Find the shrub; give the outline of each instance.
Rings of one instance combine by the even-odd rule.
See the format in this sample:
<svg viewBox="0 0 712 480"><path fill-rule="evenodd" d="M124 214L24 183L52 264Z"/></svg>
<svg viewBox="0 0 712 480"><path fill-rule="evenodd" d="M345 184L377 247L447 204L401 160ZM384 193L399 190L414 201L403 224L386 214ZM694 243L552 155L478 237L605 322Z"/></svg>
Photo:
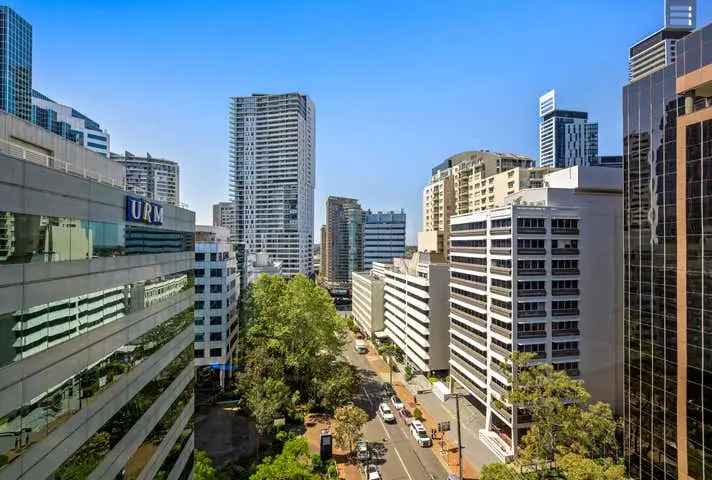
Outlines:
<svg viewBox="0 0 712 480"><path fill-rule="evenodd" d="M419 408L416 407L413 412L413 416L416 420L423 421L424 419L422 412Z"/></svg>
<svg viewBox="0 0 712 480"><path fill-rule="evenodd" d="M411 367L410 366L406 366L404 372L406 381L410 381L413 377L413 372Z"/></svg>

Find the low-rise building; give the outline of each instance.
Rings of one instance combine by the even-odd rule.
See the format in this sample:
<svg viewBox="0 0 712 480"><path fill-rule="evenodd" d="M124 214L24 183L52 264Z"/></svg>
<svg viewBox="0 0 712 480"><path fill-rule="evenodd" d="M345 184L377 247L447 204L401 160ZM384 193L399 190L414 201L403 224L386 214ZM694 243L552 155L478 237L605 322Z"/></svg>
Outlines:
<svg viewBox="0 0 712 480"><path fill-rule="evenodd" d="M352 275L352 312L356 324L362 332L370 338L376 337L378 332L383 332L384 328L384 279L372 271L368 272L354 272Z"/></svg>
<svg viewBox="0 0 712 480"><path fill-rule="evenodd" d="M591 167L574 167L546 175L543 188L526 190L509 197L506 206L451 218L450 267L450 373L453 380L471 394L477 407L486 416L486 427L479 436L503 460L515 456L518 442L528 427L526 412L499 406L498 402L510 387L511 368L507 362L512 352L532 352L537 361L550 362L558 369L583 380L594 399L610 403L617 412L621 412L622 386L621 318L622 250L621 214L622 175L620 170Z"/></svg>
<svg viewBox="0 0 712 480"><path fill-rule="evenodd" d="M206 226L198 225L196 229L195 258L195 367L208 367L216 370L219 376L220 387L224 388L231 377L237 351L238 321L237 310L240 288L240 278L237 268L235 254L229 242L230 229L225 227Z"/></svg>
<svg viewBox="0 0 712 480"><path fill-rule="evenodd" d="M440 255L417 251L411 259L396 258L391 265L375 263L374 270L383 271L384 285L384 324L387 335L404 353L405 363L415 372L427 373L448 370L448 265Z"/></svg>
<svg viewBox="0 0 712 480"><path fill-rule="evenodd" d="M282 275L282 262L271 259L270 255L266 252L260 252L258 253L248 254L246 262L246 278L245 287L248 287L260 274L275 275Z"/></svg>

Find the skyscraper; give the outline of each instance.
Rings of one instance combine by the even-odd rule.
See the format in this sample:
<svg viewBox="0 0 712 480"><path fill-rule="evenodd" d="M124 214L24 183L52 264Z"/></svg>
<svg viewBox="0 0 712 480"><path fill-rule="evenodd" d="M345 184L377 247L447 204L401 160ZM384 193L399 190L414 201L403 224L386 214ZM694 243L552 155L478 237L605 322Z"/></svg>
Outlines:
<svg viewBox="0 0 712 480"><path fill-rule="evenodd" d="M137 156L127 151L123 155L111 153L110 159L123 164L126 168L126 189L149 199L174 205L179 205L180 201L179 192L179 166L177 162L165 159L153 157L148 153L143 157Z"/></svg>
<svg viewBox="0 0 712 480"><path fill-rule="evenodd" d="M87 117L72 107L58 103L37 91L32 90L32 122L78 144L82 145L91 150L109 157L110 153L110 138L108 133L102 130L97 122Z"/></svg>
<svg viewBox="0 0 712 480"><path fill-rule="evenodd" d="M299 273L311 275L313 271L312 257L314 217L315 155L315 111L313 102L305 95L296 93L271 95L255 94L245 97L232 97L230 103L230 187L235 210L235 222L233 228L233 238L238 244L238 262L243 269L247 254L265 251L274 260L281 262L284 275L293 275Z"/></svg>
<svg viewBox="0 0 712 480"><path fill-rule="evenodd" d="M557 109L555 90L551 90L539 98L539 114L540 118L539 133L540 166L547 167L565 168L578 165L583 166L592 165L598 155L598 124L589 122L587 112Z"/></svg>
<svg viewBox="0 0 712 480"><path fill-rule="evenodd" d="M6 6L0 6L0 109L4 111L18 116L31 122L32 63L32 26L12 9Z"/></svg>
<svg viewBox="0 0 712 480"><path fill-rule="evenodd" d="M371 270L373 262L391 262L394 257L401 257L405 256L406 228L406 215L404 211L396 212L380 212L374 213L369 210L364 213L363 256L364 254L363 266L366 271Z"/></svg>
<svg viewBox="0 0 712 480"><path fill-rule="evenodd" d="M625 455L629 475L635 479L704 479L712 469L712 447L710 442L706 404L712 396L712 367L709 360L712 335L707 316L710 306L706 292L712 287L709 256L706 248L711 222L707 212L712 206L710 183L712 168L712 106L709 94L712 80L712 24L677 41L677 61L626 85L623 91L623 107L625 302L624 332L625 340Z"/></svg>
<svg viewBox="0 0 712 480"><path fill-rule="evenodd" d="M321 246L323 254L321 268L322 275L330 287L341 287L350 285L350 273L362 271L364 265L363 246L364 224L364 213L358 201L354 199L329 196L326 202L326 214L327 220L325 232L325 243Z"/></svg>
<svg viewBox="0 0 712 480"><path fill-rule="evenodd" d="M213 205L213 226L217 226L226 227L232 230L232 224L234 220L234 204L231 202L220 202Z"/></svg>
<svg viewBox="0 0 712 480"><path fill-rule="evenodd" d="M660 30L640 41L630 48L629 61L629 78L631 82L643 78L651 73L675 62L678 41L696 28L696 0L664 0L664 27Z"/></svg>

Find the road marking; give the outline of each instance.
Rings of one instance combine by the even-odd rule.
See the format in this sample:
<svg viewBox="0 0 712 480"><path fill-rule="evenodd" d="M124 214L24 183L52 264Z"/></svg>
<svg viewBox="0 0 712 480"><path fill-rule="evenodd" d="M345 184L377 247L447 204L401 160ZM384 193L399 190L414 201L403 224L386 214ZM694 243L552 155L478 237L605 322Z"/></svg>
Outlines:
<svg viewBox="0 0 712 480"><path fill-rule="evenodd" d="M392 445L393 449L401 464L403 469L406 473L409 479L413 480L413 478L406 467L405 463L399 453L391 436L382 420L379 415L378 420Z"/></svg>
<svg viewBox="0 0 712 480"><path fill-rule="evenodd" d="M373 406L373 401L371 397L368 393L365 387L363 386L362 385L362 389L368 399L370 405Z"/></svg>

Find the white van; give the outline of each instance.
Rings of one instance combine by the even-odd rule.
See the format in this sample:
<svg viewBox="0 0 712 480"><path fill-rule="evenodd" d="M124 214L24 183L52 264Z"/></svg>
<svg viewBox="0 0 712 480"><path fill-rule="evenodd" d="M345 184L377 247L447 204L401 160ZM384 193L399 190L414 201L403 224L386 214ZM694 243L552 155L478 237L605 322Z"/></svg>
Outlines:
<svg viewBox="0 0 712 480"><path fill-rule="evenodd" d="M364 354L368 352L365 342L362 340L356 340L354 346L355 351L359 353Z"/></svg>
<svg viewBox="0 0 712 480"><path fill-rule="evenodd" d="M427 432L424 426L421 421L415 420L410 423L410 430L412 435L418 444L422 447L429 447L432 445L432 441Z"/></svg>

